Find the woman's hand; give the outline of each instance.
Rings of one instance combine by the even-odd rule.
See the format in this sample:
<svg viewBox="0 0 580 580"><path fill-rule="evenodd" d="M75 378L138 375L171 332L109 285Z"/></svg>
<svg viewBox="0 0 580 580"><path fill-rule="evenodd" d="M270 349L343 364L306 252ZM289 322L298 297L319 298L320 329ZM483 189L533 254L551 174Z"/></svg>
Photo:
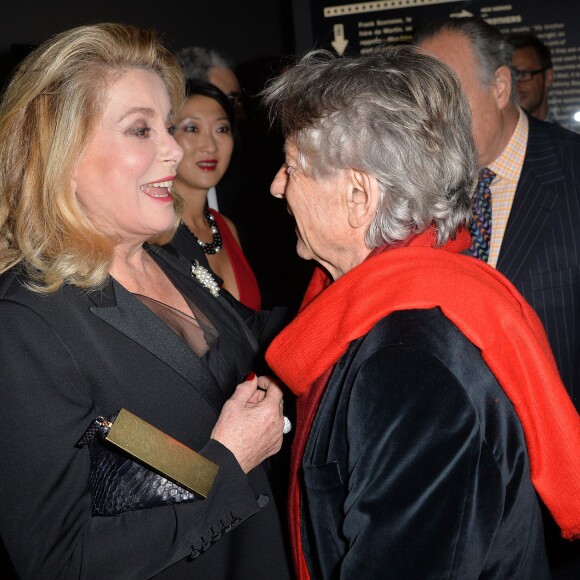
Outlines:
<svg viewBox="0 0 580 580"><path fill-rule="evenodd" d="M263 376L255 377L238 385L233 395L224 405L212 432L211 437L224 445L233 453L244 472L247 473L266 459L280 450L283 436L282 431L284 425L282 391L271 378Z"/></svg>

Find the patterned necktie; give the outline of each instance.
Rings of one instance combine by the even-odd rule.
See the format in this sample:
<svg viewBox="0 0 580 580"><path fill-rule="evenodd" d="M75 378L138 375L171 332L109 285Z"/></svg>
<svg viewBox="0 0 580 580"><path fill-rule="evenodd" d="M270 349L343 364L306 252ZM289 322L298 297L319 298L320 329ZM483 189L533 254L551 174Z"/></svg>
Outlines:
<svg viewBox="0 0 580 580"><path fill-rule="evenodd" d="M486 262L488 261L491 237L491 230L492 226L491 217L491 197L490 184L496 174L488 168L484 168L480 170L477 188L473 196L472 201L473 222L470 227L470 231L472 238L472 242L470 247L470 251L473 256Z"/></svg>

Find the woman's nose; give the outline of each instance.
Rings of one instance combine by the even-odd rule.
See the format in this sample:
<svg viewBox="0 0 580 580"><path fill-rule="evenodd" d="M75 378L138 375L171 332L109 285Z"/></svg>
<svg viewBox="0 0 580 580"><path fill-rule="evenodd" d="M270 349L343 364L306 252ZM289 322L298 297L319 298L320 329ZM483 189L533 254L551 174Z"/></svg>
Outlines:
<svg viewBox="0 0 580 580"><path fill-rule="evenodd" d="M176 164L180 162L182 158L184 153L182 148L171 133L167 133L163 140L162 146L163 148L163 157L167 160L171 162Z"/></svg>
<svg viewBox="0 0 580 580"><path fill-rule="evenodd" d="M202 136L201 149L208 152L215 152L218 150L218 146L216 140L213 135L207 134Z"/></svg>

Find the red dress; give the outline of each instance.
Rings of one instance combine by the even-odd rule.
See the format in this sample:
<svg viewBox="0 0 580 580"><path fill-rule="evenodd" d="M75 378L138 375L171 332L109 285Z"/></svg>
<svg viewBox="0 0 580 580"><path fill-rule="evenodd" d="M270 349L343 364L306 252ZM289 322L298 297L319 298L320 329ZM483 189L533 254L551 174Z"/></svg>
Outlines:
<svg viewBox="0 0 580 580"><path fill-rule="evenodd" d="M222 238L223 244L232 265L239 292L239 301L243 304L255 310L259 310L261 306L261 297L259 287L255 276L240 246L234 237L226 221L221 214L214 210L209 210L214 217Z"/></svg>

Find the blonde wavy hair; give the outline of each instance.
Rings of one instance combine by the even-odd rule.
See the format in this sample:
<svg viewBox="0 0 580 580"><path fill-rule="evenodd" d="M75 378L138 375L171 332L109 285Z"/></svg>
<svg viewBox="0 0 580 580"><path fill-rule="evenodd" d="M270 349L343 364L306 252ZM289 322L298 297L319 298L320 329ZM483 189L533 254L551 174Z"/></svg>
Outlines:
<svg viewBox="0 0 580 580"><path fill-rule="evenodd" d="M71 176L79 159L103 113L107 88L126 71L137 68L158 73L166 86L175 112L183 103L184 87L180 68L172 54L163 46L154 32L127 25L106 23L75 28L57 35L32 52L19 66L5 92L0 107L0 274L17 264L23 265L32 281L31 286L37 292L52 292L66 282L82 288L96 288L106 282L114 248L119 241L100 233L84 214L71 187ZM162 244L170 240L179 222L178 216L172 230L154 237L148 242ZM176 199L176 214L181 212L181 201Z"/></svg>

